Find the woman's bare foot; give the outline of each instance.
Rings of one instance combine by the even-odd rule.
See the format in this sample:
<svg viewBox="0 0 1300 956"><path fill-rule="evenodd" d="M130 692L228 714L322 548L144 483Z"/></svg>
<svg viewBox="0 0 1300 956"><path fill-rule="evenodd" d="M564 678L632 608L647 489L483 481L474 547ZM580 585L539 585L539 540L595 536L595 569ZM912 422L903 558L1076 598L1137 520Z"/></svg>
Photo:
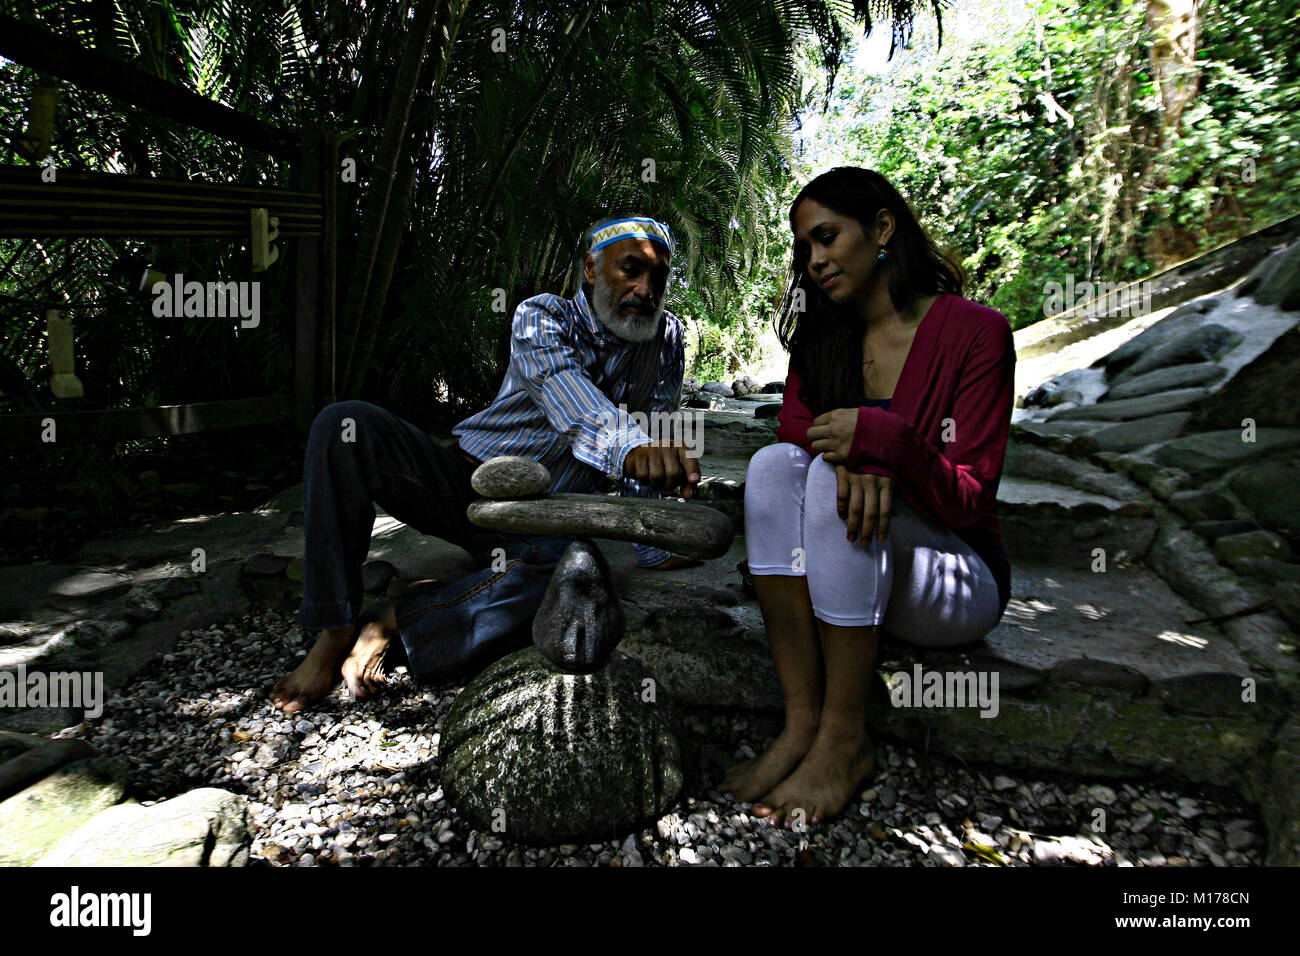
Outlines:
<svg viewBox="0 0 1300 956"><path fill-rule="evenodd" d="M295 670L278 681L269 693L274 707L286 713L295 713L327 695L337 679L341 663L347 655L353 643L356 628L351 626L324 630L307 655Z"/></svg>
<svg viewBox="0 0 1300 956"><path fill-rule="evenodd" d="M816 718L792 720L788 716L786 726L771 747L757 757L732 766L719 787L719 792L741 802L750 802L767 793L794 770L809 751L816 737Z"/></svg>
<svg viewBox="0 0 1300 956"><path fill-rule="evenodd" d="M390 600L374 607L365 617L356 641L341 668L343 678L355 698L359 700L367 698L387 683L384 673L384 660L393 638L397 637L397 624L395 614L395 602Z"/></svg>
<svg viewBox="0 0 1300 956"><path fill-rule="evenodd" d="M840 732L822 726L810 750L794 772L771 790L754 808L754 815L768 818L771 826L791 827L792 822L819 823L838 814L851 799L857 787L874 769L874 746L864 730ZM802 817L795 817L796 810L802 810Z"/></svg>

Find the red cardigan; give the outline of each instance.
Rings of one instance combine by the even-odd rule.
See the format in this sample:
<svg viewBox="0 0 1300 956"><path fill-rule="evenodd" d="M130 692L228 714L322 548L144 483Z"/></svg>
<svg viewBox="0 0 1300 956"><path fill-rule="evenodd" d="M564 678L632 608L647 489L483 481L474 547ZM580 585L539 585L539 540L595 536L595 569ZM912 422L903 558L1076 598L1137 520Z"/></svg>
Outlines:
<svg viewBox="0 0 1300 956"><path fill-rule="evenodd" d="M996 499L1007 444L1014 397L1015 351L1010 323L1001 313L953 294L940 295L919 324L889 408L860 405L856 430L845 465L850 471L890 476L910 504L952 529L983 558L998 581L1003 612L1010 597L1010 563L1003 544ZM803 381L791 367L786 383L776 440L796 444L816 456L806 435L815 415L798 394ZM946 420L951 441L943 442Z"/></svg>

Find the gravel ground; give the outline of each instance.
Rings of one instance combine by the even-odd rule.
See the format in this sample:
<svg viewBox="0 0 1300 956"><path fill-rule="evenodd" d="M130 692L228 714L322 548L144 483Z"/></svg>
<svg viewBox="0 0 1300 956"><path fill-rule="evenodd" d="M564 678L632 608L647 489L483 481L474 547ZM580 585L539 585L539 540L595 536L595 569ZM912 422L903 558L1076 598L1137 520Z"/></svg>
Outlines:
<svg viewBox="0 0 1300 956"><path fill-rule="evenodd" d="M104 755L118 756L127 763L134 797L147 801L167 798L200 786L216 786L246 795L255 830L252 858L270 865L492 865L645 866L668 865L865 865L922 866L1001 865L1183 866L1261 864L1263 830L1255 811L1228 790L1157 781L1104 783L1041 773L986 772L888 743L878 743L879 772L839 819L798 832L775 829L710 789L727 762L755 755L780 730L775 718L750 714L687 714L688 749L699 755L677 809L646 829L600 844L529 848L476 829L450 806L438 782L439 729L461 686L416 685L403 671L390 676L392 687L375 700L356 703L341 689L307 712L286 717L271 707L264 694L306 652L307 643L290 617L269 610L220 627L184 632L175 650L134 681L129 695L111 697L101 718L76 730Z"/></svg>

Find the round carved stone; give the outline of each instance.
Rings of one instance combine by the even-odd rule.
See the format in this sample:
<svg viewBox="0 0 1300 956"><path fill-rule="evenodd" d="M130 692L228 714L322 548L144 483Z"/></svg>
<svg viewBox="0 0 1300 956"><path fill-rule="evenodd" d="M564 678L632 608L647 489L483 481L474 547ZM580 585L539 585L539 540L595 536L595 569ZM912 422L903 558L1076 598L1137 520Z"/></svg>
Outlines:
<svg viewBox="0 0 1300 956"><path fill-rule="evenodd" d="M471 477L471 485L474 491L483 497L500 499L521 498L544 494L551 485L551 477L547 468L539 462L522 456L499 456L486 461L475 470Z"/></svg>
<svg viewBox="0 0 1300 956"><path fill-rule="evenodd" d="M618 653L602 671L586 674L567 673L555 667L531 647L502 658L469 683L448 713L442 735L442 780L455 807L485 830L504 831L505 838L533 844L586 843L620 837L662 814L675 801L683 781L681 747L665 709L669 704L660 691L657 702L645 699L655 689L646 669Z"/></svg>

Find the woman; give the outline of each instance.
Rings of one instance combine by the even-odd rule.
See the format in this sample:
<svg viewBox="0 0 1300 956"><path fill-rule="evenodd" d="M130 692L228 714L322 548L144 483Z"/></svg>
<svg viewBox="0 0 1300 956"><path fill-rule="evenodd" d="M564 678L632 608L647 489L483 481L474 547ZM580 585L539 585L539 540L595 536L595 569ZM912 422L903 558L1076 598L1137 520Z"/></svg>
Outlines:
<svg viewBox="0 0 1300 956"><path fill-rule="evenodd" d="M995 507L1013 403L1014 353L1010 324L1002 314L962 298L961 269L937 250L900 194L878 172L842 166L813 179L796 197L789 214L794 239L792 276L777 334L791 356L776 444L760 450L749 463L744 495L747 556L785 701L785 727L770 750L730 769L721 789L776 825L824 819L841 811L874 766L874 750L866 731L866 701L880 628L917 646L944 647L977 641L997 625L1010 597L1010 571Z"/></svg>

